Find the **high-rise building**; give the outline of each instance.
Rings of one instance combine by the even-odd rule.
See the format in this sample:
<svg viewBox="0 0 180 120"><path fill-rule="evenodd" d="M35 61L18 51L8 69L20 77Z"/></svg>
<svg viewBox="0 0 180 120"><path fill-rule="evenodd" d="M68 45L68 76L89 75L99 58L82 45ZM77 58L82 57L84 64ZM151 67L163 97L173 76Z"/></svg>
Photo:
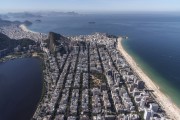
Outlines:
<svg viewBox="0 0 180 120"><path fill-rule="evenodd" d="M146 101L146 97L143 97L140 102L140 107L143 109L145 105Z"/></svg>
<svg viewBox="0 0 180 120"><path fill-rule="evenodd" d="M159 105L155 103L151 103L150 105L150 109L154 111L155 112L157 112L159 108Z"/></svg>
<svg viewBox="0 0 180 120"><path fill-rule="evenodd" d="M145 109L144 114L144 120L150 120L151 114L151 110L147 109Z"/></svg>

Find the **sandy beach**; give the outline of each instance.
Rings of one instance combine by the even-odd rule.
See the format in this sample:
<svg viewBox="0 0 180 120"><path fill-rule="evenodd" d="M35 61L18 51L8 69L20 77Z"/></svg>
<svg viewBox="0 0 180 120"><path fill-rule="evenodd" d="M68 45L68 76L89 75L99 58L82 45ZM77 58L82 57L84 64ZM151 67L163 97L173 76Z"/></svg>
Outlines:
<svg viewBox="0 0 180 120"><path fill-rule="evenodd" d="M19 26L23 31L28 32L30 32L35 34L39 32L35 32L28 29L26 25L22 24Z"/></svg>
<svg viewBox="0 0 180 120"><path fill-rule="evenodd" d="M140 67L138 67L138 66L131 56L125 51L121 43L123 39L120 36L118 39L118 48L120 52L124 57L131 67L139 76L145 83L149 90L154 90L153 94L156 96L156 100L166 112L170 119L179 120L180 120L180 110L166 95L160 91L156 84L142 71Z"/></svg>

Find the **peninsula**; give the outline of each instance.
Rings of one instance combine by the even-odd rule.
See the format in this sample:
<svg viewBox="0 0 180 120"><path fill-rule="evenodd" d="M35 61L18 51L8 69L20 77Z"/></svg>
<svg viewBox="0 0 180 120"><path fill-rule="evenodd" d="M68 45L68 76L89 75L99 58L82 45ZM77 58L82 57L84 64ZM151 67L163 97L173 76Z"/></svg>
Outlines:
<svg viewBox="0 0 180 120"><path fill-rule="evenodd" d="M127 119L134 120L138 120L142 119L147 120L159 120L163 119L168 120L179 120L179 109L173 105L173 103L161 92L156 88L154 83L149 79L135 63L133 59L126 53L121 44L122 37L117 37L103 33L97 33L90 35L83 35L71 37L64 37L55 33L51 33L48 40L43 43L43 49L46 54L45 57L45 61L46 67L44 71L45 85L46 89L43 100L41 101L33 118L36 119L71 120L81 119L79 120L110 120L108 119L117 120L123 120Z"/></svg>
<svg viewBox="0 0 180 120"><path fill-rule="evenodd" d="M122 37L117 37L113 35L109 35L104 33L97 33L90 35L83 35L66 37L56 33L50 32L49 35L31 31L24 25L10 24L12 25L0 27L0 32L6 35L10 38L17 39L26 38L30 38L35 41L40 43L41 52L43 53L44 68L43 72L44 80L43 96L32 118L34 120L78 120L76 119L85 120L124 120L128 119L133 120L142 120L140 119L149 120L178 120L180 117L180 113L179 108L174 105L156 86L153 82L136 64L130 55L124 50L122 44L121 46Z"/></svg>

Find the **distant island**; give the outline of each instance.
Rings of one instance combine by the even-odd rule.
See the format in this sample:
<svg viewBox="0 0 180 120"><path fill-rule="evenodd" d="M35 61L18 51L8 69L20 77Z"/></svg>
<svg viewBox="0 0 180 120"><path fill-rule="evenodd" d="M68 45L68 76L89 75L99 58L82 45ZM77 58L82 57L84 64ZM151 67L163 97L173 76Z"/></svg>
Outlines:
<svg viewBox="0 0 180 120"><path fill-rule="evenodd" d="M44 16L54 16L69 15L79 15L79 13L73 11L69 12L61 12L53 11L50 11L46 12L16 12L12 13L12 12L5 14L0 14L0 18L3 19L7 19L7 20L11 18L20 18L24 19L28 18L26 19L30 18L40 18ZM36 22L41 22L39 21L41 20L37 19Z"/></svg>
<svg viewBox="0 0 180 120"><path fill-rule="evenodd" d="M95 24L97 22L90 21L92 22L87 22L90 24Z"/></svg>
<svg viewBox="0 0 180 120"><path fill-rule="evenodd" d="M49 12L41 12L40 14L43 16L56 16L69 15L79 15L79 13L73 11L71 12L61 12L51 11Z"/></svg>
<svg viewBox="0 0 180 120"><path fill-rule="evenodd" d="M42 21L38 19L34 21L37 22L39 23L42 22Z"/></svg>
<svg viewBox="0 0 180 120"><path fill-rule="evenodd" d="M43 17L41 15L37 13L24 12L21 12L17 13L7 13L6 16L8 17L21 18L32 18L39 17L37 18Z"/></svg>

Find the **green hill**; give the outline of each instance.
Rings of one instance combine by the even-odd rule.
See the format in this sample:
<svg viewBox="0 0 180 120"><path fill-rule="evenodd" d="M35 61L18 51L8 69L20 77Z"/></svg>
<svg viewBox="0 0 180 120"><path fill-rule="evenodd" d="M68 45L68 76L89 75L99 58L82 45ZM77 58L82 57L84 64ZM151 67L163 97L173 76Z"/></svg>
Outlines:
<svg viewBox="0 0 180 120"><path fill-rule="evenodd" d="M23 47L29 47L27 46L32 45L37 44L32 40L28 39L24 39L18 40L11 39L5 35L1 33L0 34L0 50L2 50L8 48L10 50L14 50L12 49L18 45L21 45Z"/></svg>

